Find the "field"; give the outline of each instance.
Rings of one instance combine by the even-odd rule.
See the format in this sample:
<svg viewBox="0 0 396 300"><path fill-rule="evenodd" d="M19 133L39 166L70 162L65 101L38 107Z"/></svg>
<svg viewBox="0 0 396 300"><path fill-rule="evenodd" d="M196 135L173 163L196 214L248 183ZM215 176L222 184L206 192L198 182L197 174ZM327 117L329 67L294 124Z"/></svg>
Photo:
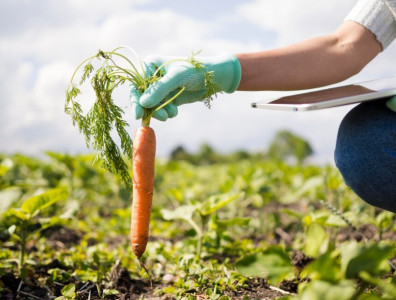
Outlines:
<svg viewBox="0 0 396 300"><path fill-rule="evenodd" d="M149 241L143 260L149 274L138 264L129 243L131 195L118 178L97 166L92 155L71 155L48 152L41 159L17 154L0 156L0 299L256 299L349 300L396 299L396 276L391 266L396 264L396 227L394 214L376 209L365 204L346 186L337 170L332 166L319 166L299 163L287 164L281 161L240 152L224 156L209 155L197 160L188 159L160 160L156 162L155 190Z"/></svg>

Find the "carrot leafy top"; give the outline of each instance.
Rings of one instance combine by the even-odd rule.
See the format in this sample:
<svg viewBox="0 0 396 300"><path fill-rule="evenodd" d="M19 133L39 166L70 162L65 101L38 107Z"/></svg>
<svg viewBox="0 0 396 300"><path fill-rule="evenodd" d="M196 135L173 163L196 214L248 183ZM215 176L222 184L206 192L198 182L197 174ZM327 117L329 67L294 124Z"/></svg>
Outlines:
<svg viewBox="0 0 396 300"><path fill-rule="evenodd" d="M71 116L73 125L78 127L79 131L84 135L87 147L95 150L97 154L96 159L104 168L119 175L122 181L128 190L132 190L132 182L127 163L132 160L132 149L133 141L126 128L130 125L124 119L124 112L115 102L112 96L114 90L125 83L131 84L141 93L163 76L162 69L168 62L159 67L154 74L149 76L145 74L142 62L134 50L127 47L118 47L111 51L101 51L81 62L74 72L66 91L65 112ZM204 102L206 106L210 107L210 102L218 91L214 78L213 72L207 71L205 66L194 58L195 52L190 58L180 60L188 62L204 73L207 92ZM80 87L89 79L95 94L95 100L89 111L85 113L76 97L81 94ZM174 100L186 89L182 86L178 93L170 99L166 99L157 107L146 109L142 120L142 126L148 126L154 113ZM134 64L128 55L122 53L122 50L129 50L138 62ZM120 141L120 147L112 138L112 132L117 133ZM80 71L82 74L77 84L75 80ZM94 67L97 63L98 67Z"/></svg>

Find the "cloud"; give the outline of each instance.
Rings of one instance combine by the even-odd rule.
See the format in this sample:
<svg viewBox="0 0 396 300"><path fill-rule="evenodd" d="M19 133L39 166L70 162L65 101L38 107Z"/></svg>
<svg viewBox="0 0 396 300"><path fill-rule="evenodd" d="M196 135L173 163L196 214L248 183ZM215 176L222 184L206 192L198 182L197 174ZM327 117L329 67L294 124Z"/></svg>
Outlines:
<svg viewBox="0 0 396 300"><path fill-rule="evenodd" d="M119 1L116 6L110 5L110 1L96 1L93 7L92 2L70 1L42 1L38 3L28 0L17 2L1 2L0 9L2 16L15 16L23 22L14 27L8 25L1 29L0 60L2 67L0 71L0 121L3 129L0 133L0 151L17 151L19 147L29 152L41 152L44 146L59 149L66 141L64 137L70 135L68 149L81 150L81 143L74 141L83 139L71 124L69 117L64 114L63 109L65 90L73 70L82 59L93 54L99 49L109 49L121 45L131 45L142 57L154 53L174 55L188 55L194 50L205 48L205 54L214 53L228 49L236 49L242 46L242 42L212 37L207 39L212 25L185 17L167 9L156 11L134 9L134 5L143 1L134 1L132 6L128 1ZM116 93L122 107L128 110L128 90L127 86ZM54 134L54 129L59 129L60 135ZM34 13L28 13L28 8L32 8ZM84 93L83 100L88 98ZM5 18L2 24L6 25Z"/></svg>
<svg viewBox="0 0 396 300"><path fill-rule="evenodd" d="M0 2L0 126L0 151L22 151L36 154L44 149L77 152L86 151L83 139L63 111L64 93L73 70L82 59L93 54L99 49L109 49L121 45L132 46L141 57L153 54L185 56L196 50L203 50L202 55L215 55L226 52L254 51L286 45L311 36L330 32L337 27L355 1L311 1L307 0L261 1L230 1L226 11L221 10L222 2L199 1L197 11L203 11L209 6L215 6L208 17L193 14L195 10L181 11L171 3L157 10L155 1L135 0L120 0L116 2L108 0L91 1L69 0L50 1L15 0L5 0ZM208 142L221 151L229 151L243 148L255 150L264 149L277 130L286 128L294 131L310 141L319 155L331 160L338 124L349 108L345 108L300 114L250 109L250 102L268 99L272 94L268 92L238 92L231 95L219 95L210 111L201 102L181 107L178 117L163 123L152 121L158 136L158 154L165 155L180 143L193 151L203 142ZM389 54L395 51L395 44L377 58L354 80L367 79L392 73L396 64L395 59ZM125 109L132 134L139 124L129 116L128 89L126 85L114 94L120 106ZM85 89L82 101L90 101L91 94Z"/></svg>
<svg viewBox="0 0 396 300"><path fill-rule="evenodd" d="M29 0L1 0L0 21L1 35L6 36L17 35L28 30L34 31L49 28L61 28L67 26L83 26L89 24L98 24L109 15L122 11L128 11L133 7L139 4L150 3L150 0L135 0L131 1L125 0L117 0L116 4L110 0L89 0L85 1L73 0L62 0L58 1L44 0L39 1Z"/></svg>
<svg viewBox="0 0 396 300"><path fill-rule="evenodd" d="M267 0L265 1L255 0L240 5L236 8L236 12L248 22L252 22L264 30L273 32L275 37L270 47L273 48L285 46L303 40L320 35L329 34L339 27L349 12L357 2L356 0L340 0L326 1L304 0L297 1L291 0ZM393 54L396 48L395 42L392 45L379 55L359 74L350 80L352 81L367 80L385 76L390 76L395 74L396 57Z"/></svg>
<svg viewBox="0 0 396 300"><path fill-rule="evenodd" d="M237 11L249 21L255 23L264 29L276 32L277 38L276 46L287 44L318 35L327 34L336 29L341 23L356 1L354 0L338 0L326 1L304 0L297 1L291 0L267 0L265 1L256 0L240 5Z"/></svg>

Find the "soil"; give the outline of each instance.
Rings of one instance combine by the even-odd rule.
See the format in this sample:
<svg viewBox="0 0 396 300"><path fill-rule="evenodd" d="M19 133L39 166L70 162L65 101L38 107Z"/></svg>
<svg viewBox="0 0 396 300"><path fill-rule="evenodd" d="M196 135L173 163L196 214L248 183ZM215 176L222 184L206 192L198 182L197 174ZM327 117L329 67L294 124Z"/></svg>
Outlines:
<svg viewBox="0 0 396 300"><path fill-rule="evenodd" d="M29 300L34 299L49 300L62 295L61 294L62 285L47 281L45 285L40 284L37 280L38 275L42 277L46 267L48 271L53 266L62 267L56 259L51 264L37 268L38 274L33 274L22 282L21 279L16 277L11 273L4 274L0 279L6 288L1 294L1 300L9 300L14 299ZM151 284L149 280L132 279L128 273L127 269L116 265L111 272L111 285L106 287L100 284L100 290L107 288L119 290L119 295L108 296L104 299L130 300L135 299L147 299L170 300L175 298L170 295L156 295L155 290L166 287L166 283L152 282ZM280 290L269 286L265 280L261 278L247 280L244 287L237 290L228 290L224 293L232 299L276 299L286 294ZM94 300L98 300L102 299L98 292L96 284L89 282L82 282L75 279L71 282L76 285L76 299L81 300L89 299ZM297 283L285 282L282 287L287 291L294 293L297 288ZM206 299L205 295L201 295L195 290L188 291L195 299Z"/></svg>
<svg viewBox="0 0 396 300"><path fill-rule="evenodd" d="M296 250L295 249L292 253L291 262L294 267L299 271L300 271L305 268L308 264L314 260L313 258L306 256L303 252Z"/></svg>
<svg viewBox="0 0 396 300"><path fill-rule="evenodd" d="M0 293L0 300L23 299L30 299L52 300L56 297L61 296L61 290L65 284L55 283L49 280L48 270L56 268L67 270L56 258L46 265L35 266L34 270L27 274L23 281L12 273L7 273L0 276L0 287L5 287ZM109 285L99 285L100 290L113 289L120 291L118 295L107 296L105 299L115 300L150 299L166 300L175 299L172 295L159 295L155 292L168 286L172 286L172 282L168 281L154 282L144 279L132 279L127 269L116 264L111 271ZM230 288L223 293L232 299L276 299L284 296L289 293L296 294L299 282L298 280L286 280L281 282L279 288L271 287L263 278L253 278L246 281L244 286L236 291ZM52 246L60 248L67 248L80 242L83 233L63 227L44 231L43 234ZM364 225L357 231L347 227L337 232L336 241L341 242L347 240L376 240L380 237L376 228L371 225ZM103 299L99 294L97 284L90 282L83 282L74 277L67 282L75 284L76 290L76 299L80 300L87 299L96 300ZM293 251L291 255L291 262L298 272L314 259L306 256L302 251ZM275 240L288 243L293 231L288 232L284 227L275 232ZM187 292L195 299L206 299L205 295L193 289ZM216 258L220 263L226 258L220 254ZM396 240L396 233L392 235L392 239ZM396 257L391 260L396 265ZM232 261L236 257L227 257ZM264 236L257 239L265 239Z"/></svg>
<svg viewBox="0 0 396 300"><path fill-rule="evenodd" d="M58 249L62 249L69 248L74 245L79 243L80 242L83 235L83 233L77 231L69 228L58 225L59 226L53 226L47 229L42 232L42 235L46 237L48 243L52 246L57 248Z"/></svg>
<svg viewBox="0 0 396 300"><path fill-rule="evenodd" d="M271 289L271 288L264 279L260 278L250 279L246 284L246 287L242 288L237 291L231 291L225 293L232 299L275 299L283 296L286 294L279 292L281 291Z"/></svg>
<svg viewBox="0 0 396 300"><path fill-rule="evenodd" d="M61 296L61 290L64 285L62 284L58 284L48 281L44 284L39 284L34 273L32 277L27 278L22 282L20 278L16 278L12 273L7 273L0 277L1 282L7 287L1 294L1 299L21 299L25 300L38 299L45 300L53 299L56 297ZM117 289L120 293L116 295L107 296L105 299L120 299L124 300L133 299L139 299L144 295L146 299L157 299L153 293L154 290L160 286L153 284L152 288L149 282L144 280L135 280L130 278L127 271L124 269L110 286L99 285L101 292L106 288ZM89 299L94 300L104 299L99 295L97 286L95 283L87 282L82 282L74 278L71 283L74 283L76 288L76 299L81 300Z"/></svg>

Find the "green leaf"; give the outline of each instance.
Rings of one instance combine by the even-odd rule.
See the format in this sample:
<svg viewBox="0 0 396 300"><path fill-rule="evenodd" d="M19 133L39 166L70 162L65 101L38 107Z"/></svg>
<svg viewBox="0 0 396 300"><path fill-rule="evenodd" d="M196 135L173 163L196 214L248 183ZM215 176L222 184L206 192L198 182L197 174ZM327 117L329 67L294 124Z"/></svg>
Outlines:
<svg viewBox="0 0 396 300"><path fill-rule="evenodd" d="M10 235L14 234L14 233L16 229L16 225L14 224L10 226L7 230Z"/></svg>
<svg viewBox="0 0 396 300"><path fill-rule="evenodd" d="M316 257L321 254L326 252L328 245L329 241L329 237L325 230L324 231L323 227L318 224L314 223L312 223L308 228L308 229L306 233L306 237L304 249L304 252L307 256Z"/></svg>
<svg viewBox="0 0 396 300"><path fill-rule="evenodd" d="M104 289L103 292L103 298L109 296L114 295L118 295L119 293L119 291L114 289Z"/></svg>
<svg viewBox="0 0 396 300"><path fill-rule="evenodd" d="M48 275L49 274L52 281L59 282L61 283L66 281L69 280L70 280L71 275L66 271L62 269L56 268L54 268L47 271Z"/></svg>
<svg viewBox="0 0 396 300"><path fill-rule="evenodd" d="M26 221L30 218L28 214L19 210L12 208L10 209L8 209L4 214L4 218L6 219L11 217L15 217L16 218L20 221Z"/></svg>
<svg viewBox="0 0 396 300"><path fill-rule="evenodd" d="M197 206L195 205L183 205L185 206L180 206L174 210L173 211L164 209L160 210L162 215L165 220L170 220L181 219L187 221L194 229L198 235L198 236L202 236L202 231L201 229L193 219L193 215L196 210L197 212Z"/></svg>
<svg viewBox="0 0 396 300"><path fill-rule="evenodd" d="M187 220L192 219L193 215L193 213L197 210L197 206L193 205L182 205L173 210L161 209L161 213L164 219L169 221L170 220L182 219Z"/></svg>
<svg viewBox="0 0 396 300"><path fill-rule="evenodd" d="M342 273L339 259L338 254L337 256L338 251L329 251L319 256L308 266L306 270L309 275L312 279L319 279L331 282L336 282L344 278Z"/></svg>
<svg viewBox="0 0 396 300"><path fill-rule="evenodd" d="M387 211L382 211L376 218L376 223L378 227L382 229L392 226L393 223L394 213Z"/></svg>
<svg viewBox="0 0 396 300"><path fill-rule="evenodd" d="M9 170L10 168L6 166L2 165L0 165L0 176L4 176Z"/></svg>
<svg viewBox="0 0 396 300"><path fill-rule="evenodd" d="M369 274L368 272L364 271L363 271L359 273L359 277L363 279L365 281L371 284L380 288L385 294L386 292L386 296L392 299L396 299L396 285L391 282L387 282L379 278L374 277Z"/></svg>
<svg viewBox="0 0 396 300"><path fill-rule="evenodd" d="M71 283L62 288L61 293L66 299L75 299L76 295L75 290L75 285Z"/></svg>
<svg viewBox="0 0 396 300"><path fill-rule="evenodd" d="M334 284L324 281L317 280L312 282L304 289L302 293L298 299L301 300L352 300L355 293L355 289L353 281L346 280L336 283L338 284Z"/></svg>
<svg viewBox="0 0 396 300"><path fill-rule="evenodd" d="M293 268L291 264L290 259L284 249L278 246L274 246L261 253L257 253L250 255L244 257L237 261L236 266L237 269L242 275L250 277L260 277L267 278L271 283L276 284L280 282L287 275L292 272L293 272Z"/></svg>
<svg viewBox="0 0 396 300"><path fill-rule="evenodd" d="M18 187L9 187L0 191L0 200L1 198L0 205L0 212L6 211L12 204L22 196L22 189ZM1 173L0 176L1 178Z"/></svg>
<svg viewBox="0 0 396 300"><path fill-rule="evenodd" d="M225 228L232 226L246 226L250 223L251 219L252 218L231 218L233 219L220 220L216 220L216 224L220 227Z"/></svg>
<svg viewBox="0 0 396 300"><path fill-rule="evenodd" d="M57 188L45 192L39 195L31 197L24 202L21 207L21 211L30 215L34 216L44 209L59 201L67 199L68 193L65 188Z"/></svg>
<svg viewBox="0 0 396 300"><path fill-rule="evenodd" d="M205 201L203 202L199 208L199 210L200 214L204 216L208 216L214 213L228 204L234 201L243 197L244 193L241 193L243 192L233 195L226 194L216 195L210 197Z"/></svg>
<svg viewBox="0 0 396 300"><path fill-rule="evenodd" d="M76 276L82 281L86 281L97 282L98 280L98 276L99 276L98 272L91 270L92 269L82 270L81 269L75 271L74 274Z"/></svg>
<svg viewBox="0 0 396 300"><path fill-rule="evenodd" d="M360 295L357 299L358 300L380 300L387 299L373 294L362 294L364 295Z"/></svg>
<svg viewBox="0 0 396 300"><path fill-rule="evenodd" d="M341 267L347 278L356 278L361 271L365 271L371 275L382 275L389 271L390 267L387 261L393 254L394 248L389 245L376 244L368 245L370 244L361 245L356 242L351 242L340 246L341 258Z"/></svg>

